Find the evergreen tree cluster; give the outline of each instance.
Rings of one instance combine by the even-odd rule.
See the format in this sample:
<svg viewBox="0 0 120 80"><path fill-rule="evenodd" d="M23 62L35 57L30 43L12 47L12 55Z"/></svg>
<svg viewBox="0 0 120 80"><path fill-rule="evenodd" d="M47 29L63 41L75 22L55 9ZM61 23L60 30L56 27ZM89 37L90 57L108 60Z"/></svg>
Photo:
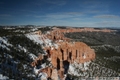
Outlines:
<svg viewBox="0 0 120 80"><path fill-rule="evenodd" d="M32 71L31 62L32 62L29 57L29 53L30 55L31 53L37 56L44 53L42 48L40 44L38 44L35 42L26 37L24 33L20 32L16 32L16 30L20 30L19 31L22 29L6 29L0 28L0 37L4 37L8 40L6 41L12 45L11 47L9 44L9 46L0 41L1 46L2 45L4 45L8 48L2 48L4 47L0 46L0 74L4 75L2 76L7 76L11 79L20 80L24 79L31 80L29 79L33 79L35 78L31 75L34 75ZM28 30L24 29L22 30L26 31Z"/></svg>

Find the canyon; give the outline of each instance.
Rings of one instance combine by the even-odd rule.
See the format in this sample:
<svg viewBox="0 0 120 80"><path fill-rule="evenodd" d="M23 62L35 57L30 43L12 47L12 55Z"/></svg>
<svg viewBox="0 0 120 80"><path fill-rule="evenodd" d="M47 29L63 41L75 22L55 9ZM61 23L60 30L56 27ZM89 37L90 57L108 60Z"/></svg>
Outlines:
<svg viewBox="0 0 120 80"><path fill-rule="evenodd" d="M22 27L4 28L4 27L0 29L1 32L0 37L0 79L12 79L19 80L17 79L34 80L78 80L82 79L86 80L104 77L114 77L118 79L119 79L120 73L120 67L119 63L120 59L120 30L118 29L93 28L73 27L63 27L47 26L45 27L28 27L30 28Z"/></svg>
<svg viewBox="0 0 120 80"><path fill-rule="evenodd" d="M43 55L41 54L36 58L34 60L31 64L32 67L34 67L36 74L36 75L40 75L40 73L42 73L46 74L44 78L45 79L49 78L54 80L58 80L59 77L63 80L66 78L66 74L68 73L70 65L75 63L79 64L83 64L84 68L85 67L90 64L85 65L87 64L86 63L91 61L95 59L95 51L89 47L89 46L82 42L75 42L71 41L71 39L64 36L65 33L80 32L112 32L115 30L103 29L86 28L78 29L74 28L70 28L62 29L54 27L51 31L47 31L47 32L43 34L41 31L37 31L32 34L37 34L39 41L40 39L43 43L40 44L44 44L43 49L45 50L46 54ZM41 68L37 69L35 68L39 66L39 65L43 65L43 60L48 60L50 63L47 65ZM83 71L87 70L87 68L86 68L81 71Z"/></svg>

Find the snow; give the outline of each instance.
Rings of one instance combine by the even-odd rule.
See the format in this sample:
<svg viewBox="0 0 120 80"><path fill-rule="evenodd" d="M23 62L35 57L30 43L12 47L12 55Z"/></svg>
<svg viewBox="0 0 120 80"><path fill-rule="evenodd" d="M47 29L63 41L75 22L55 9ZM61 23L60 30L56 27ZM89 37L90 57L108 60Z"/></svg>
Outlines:
<svg viewBox="0 0 120 80"><path fill-rule="evenodd" d="M85 60L86 56L85 53L83 57Z"/></svg>
<svg viewBox="0 0 120 80"><path fill-rule="evenodd" d="M2 41L5 45L9 46L13 46L10 44L9 44L6 37L0 37L0 44Z"/></svg>
<svg viewBox="0 0 120 80"><path fill-rule="evenodd" d="M27 65L25 64L23 64L24 69L27 69Z"/></svg>
<svg viewBox="0 0 120 80"><path fill-rule="evenodd" d="M3 76L1 73L0 75L0 80L6 80L10 78L6 76Z"/></svg>
<svg viewBox="0 0 120 80"><path fill-rule="evenodd" d="M63 40L59 40L59 42L63 42Z"/></svg>
<svg viewBox="0 0 120 80"><path fill-rule="evenodd" d="M85 62L84 65L84 69L86 70L90 69L88 67L90 63L90 60L89 62Z"/></svg>
<svg viewBox="0 0 120 80"><path fill-rule="evenodd" d="M33 74L29 74L31 73L27 74L27 77L32 77L30 76L35 77L37 77Z"/></svg>
<svg viewBox="0 0 120 80"><path fill-rule="evenodd" d="M80 71L85 71L89 69L88 66L89 68L90 60L89 62L81 63L79 63L79 64L75 62L69 65L69 68L68 73L71 74L75 75L76 76L82 76L86 75L86 72L83 73L85 74L80 74Z"/></svg>
<svg viewBox="0 0 120 80"><path fill-rule="evenodd" d="M48 43L50 47L51 45L52 47L52 43Z"/></svg>
<svg viewBox="0 0 120 80"><path fill-rule="evenodd" d="M43 49L44 54L42 55L47 55L47 52L44 50Z"/></svg>
<svg viewBox="0 0 120 80"><path fill-rule="evenodd" d="M42 38L38 35L34 34L26 34L27 37L32 40L38 43L43 44L43 41L39 39Z"/></svg>
<svg viewBox="0 0 120 80"><path fill-rule="evenodd" d="M47 76L48 76L46 73L42 72L40 74L39 72L38 78L39 76L40 80L47 80Z"/></svg>
<svg viewBox="0 0 120 80"><path fill-rule="evenodd" d="M56 50L57 48L58 50L58 45L56 44L54 44Z"/></svg>
<svg viewBox="0 0 120 80"><path fill-rule="evenodd" d="M6 37L0 37L0 47L1 47L5 49L10 50L8 47L8 46L12 46L13 45L9 44Z"/></svg>
<svg viewBox="0 0 120 80"><path fill-rule="evenodd" d="M36 28L32 28L34 29L31 29L31 31L35 31L39 29Z"/></svg>
<svg viewBox="0 0 120 80"><path fill-rule="evenodd" d="M36 65L33 70L36 76L37 74L38 76L38 72L46 67L46 63L45 63L41 65L40 64L39 70L37 67L36 69Z"/></svg>
<svg viewBox="0 0 120 80"><path fill-rule="evenodd" d="M8 58L8 57L12 59L13 57L9 54L4 53L4 57Z"/></svg>
<svg viewBox="0 0 120 80"><path fill-rule="evenodd" d="M29 57L30 59L34 60L38 57L37 56L31 53L30 52Z"/></svg>
<svg viewBox="0 0 120 80"><path fill-rule="evenodd" d="M20 45L18 45L18 47L19 49L25 51L23 52L27 52L27 49L26 49Z"/></svg>
<svg viewBox="0 0 120 80"><path fill-rule="evenodd" d="M47 67L46 66L46 63L45 63L40 66L43 68Z"/></svg>
<svg viewBox="0 0 120 80"><path fill-rule="evenodd" d="M52 50L55 48L51 47L51 51Z"/></svg>
<svg viewBox="0 0 120 80"><path fill-rule="evenodd" d="M50 32L48 30L46 34L50 34Z"/></svg>
<svg viewBox="0 0 120 80"><path fill-rule="evenodd" d="M23 47L24 52L26 53L27 51L28 50Z"/></svg>
<svg viewBox="0 0 120 80"><path fill-rule="evenodd" d="M51 40L47 38L47 39L45 39L46 37L43 35L39 35L32 33L28 34L26 34L27 37L35 42L36 42L42 45L43 43L49 45L50 44L51 46L50 42L51 44Z"/></svg>
<svg viewBox="0 0 120 80"><path fill-rule="evenodd" d="M49 61L51 61L51 58L46 59Z"/></svg>
<svg viewBox="0 0 120 80"><path fill-rule="evenodd" d="M22 49L22 46L18 45L19 48Z"/></svg>
<svg viewBox="0 0 120 80"><path fill-rule="evenodd" d="M4 48L5 49L10 50L7 46L3 44L2 46L0 43L0 47Z"/></svg>
<svg viewBox="0 0 120 80"><path fill-rule="evenodd" d="M69 66L69 72L70 74L74 73L74 68L71 63Z"/></svg>
<svg viewBox="0 0 120 80"><path fill-rule="evenodd" d="M35 42L37 42L37 43L42 45L45 44L43 47L47 46L48 47L53 47L54 46L57 50L58 46L58 45L54 43L54 44L51 42L53 41L46 37L48 36L45 35L39 35L34 33L30 33L25 35L27 36L27 37Z"/></svg>
<svg viewBox="0 0 120 80"><path fill-rule="evenodd" d="M33 70L36 76L38 73L38 71L42 70L40 69L36 69L36 68L35 66Z"/></svg>

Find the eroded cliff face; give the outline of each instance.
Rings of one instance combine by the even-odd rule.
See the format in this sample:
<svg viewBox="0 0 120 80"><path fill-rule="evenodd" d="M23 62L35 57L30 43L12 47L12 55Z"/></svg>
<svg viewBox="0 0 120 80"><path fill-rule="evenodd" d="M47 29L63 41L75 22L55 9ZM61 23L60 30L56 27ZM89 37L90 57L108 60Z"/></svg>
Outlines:
<svg viewBox="0 0 120 80"><path fill-rule="evenodd" d="M57 59L60 61L68 61L69 63L73 63L75 61L78 63L82 63L92 60L96 59L95 58L95 54L93 49L92 49L84 43L82 42L69 42L71 43L65 42L60 42L58 45L60 46L56 49L57 48L52 48L52 49L48 47L49 48L46 48L47 53L48 51L49 57L50 59L51 57L51 61L54 67L57 68Z"/></svg>
<svg viewBox="0 0 120 80"><path fill-rule="evenodd" d="M65 38L64 35L66 33L79 32L112 32L116 30L103 29L99 30L101 29L87 28L78 29L74 28L69 28L65 29L53 28L53 31L49 32L50 33L45 35L50 39L55 41L58 40L70 41L70 39L69 38Z"/></svg>
<svg viewBox="0 0 120 80"><path fill-rule="evenodd" d="M95 53L93 49L92 49L84 43L82 42L70 42L70 39L65 37L64 36L65 33L75 32L90 31L97 31L108 32L112 32L109 30L97 30L92 28L76 29L71 28L67 29L62 29L54 28L54 30L46 33L47 34L43 34L40 32L39 31L34 34L36 34L44 36L46 38L42 39L44 38L41 39L45 42L45 41L44 39L45 39L49 38L48 39L52 40L55 45L50 45L44 46L44 49L47 53L47 55L39 55L38 58L35 59L31 64L31 66L35 67L43 64L43 60L47 60L50 61L51 66L43 67L43 68L38 70L37 73L38 74L42 72L46 73L47 74L47 78L52 78L54 80L58 80L58 74L62 80L63 79L66 77L64 75L68 72L69 66L69 65L74 63L75 62L79 64L83 63L88 62L95 59ZM55 46L56 44L57 46L57 47ZM45 44L47 43L45 43L43 43Z"/></svg>
<svg viewBox="0 0 120 80"><path fill-rule="evenodd" d="M71 43L65 42L61 42L63 43L59 43L59 45L58 49L53 48L51 49L52 48L47 48L46 51L48 51L49 56L50 54L49 58L51 58L51 62L53 66L53 67L57 69L59 73L57 74L62 78L64 77L64 73L66 73L69 67L69 64L72 64L75 60L75 62L80 63L88 62L95 59L95 54L93 49L92 49L84 43L82 42L75 42Z"/></svg>

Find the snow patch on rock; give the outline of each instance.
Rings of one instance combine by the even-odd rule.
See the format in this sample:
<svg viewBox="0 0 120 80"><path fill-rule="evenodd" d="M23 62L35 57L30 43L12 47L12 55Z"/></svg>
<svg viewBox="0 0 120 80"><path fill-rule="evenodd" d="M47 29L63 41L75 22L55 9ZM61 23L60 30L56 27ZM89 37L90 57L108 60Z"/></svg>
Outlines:
<svg viewBox="0 0 120 80"><path fill-rule="evenodd" d="M30 59L34 60L38 57L37 56L31 53L30 52L29 57Z"/></svg>

